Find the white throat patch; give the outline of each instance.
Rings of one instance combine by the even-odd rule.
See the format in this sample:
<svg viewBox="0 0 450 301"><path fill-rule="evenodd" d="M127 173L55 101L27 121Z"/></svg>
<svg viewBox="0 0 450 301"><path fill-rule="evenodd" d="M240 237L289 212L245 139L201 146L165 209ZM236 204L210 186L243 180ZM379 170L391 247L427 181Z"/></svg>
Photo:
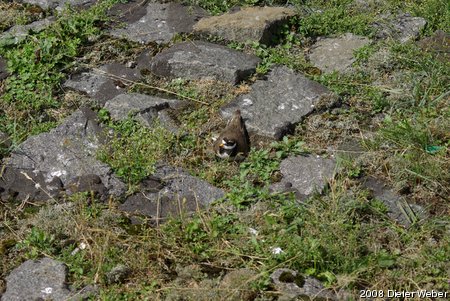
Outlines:
<svg viewBox="0 0 450 301"><path fill-rule="evenodd" d="M223 140L222 139L223 148L226 150L231 150L235 148L236 146L236 142L232 145L231 146L226 144L227 143Z"/></svg>
<svg viewBox="0 0 450 301"><path fill-rule="evenodd" d="M231 156L226 152L223 153L217 152L217 156L223 159L228 158Z"/></svg>

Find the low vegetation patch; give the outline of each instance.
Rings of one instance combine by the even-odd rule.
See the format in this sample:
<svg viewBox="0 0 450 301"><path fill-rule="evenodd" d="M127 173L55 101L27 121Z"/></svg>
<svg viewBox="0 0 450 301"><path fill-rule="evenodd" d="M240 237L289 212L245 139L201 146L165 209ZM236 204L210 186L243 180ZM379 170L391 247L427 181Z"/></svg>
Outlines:
<svg viewBox="0 0 450 301"><path fill-rule="evenodd" d="M0 53L8 62L8 71L12 74L6 80L0 106L1 115L0 120L0 130L9 134L15 143L19 143L31 135L46 131L55 126L60 117L66 115L61 97L60 83L71 69L76 57L82 53L84 45L100 34L100 24L105 20L105 10L116 1L103 1L88 10L78 12L71 9L67 9L60 13L55 23L39 33L29 36L22 42L18 44L0 48Z"/></svg>
<svg viewBox="0 0 450 301"><path fill-rule="evenodd" d="M100 300L203 300L206 290L211 300L228 300L231 291L217 289L228 272L245 268L255 272L255 276L241 284L242 288L255 291L258 300L276 300L277 295L268 277L276 268L291 268L319 279L330 289L358 293L360 289L408 291L426 290L448 291L448 255L450 251L448 194L450 179L450 102L450 64L431 51L426 51L413 41L405 43L375 39L372 25L384 14L402 11L428 20L421 37L432 35L437 30L450 31L450 11L446 0L372 1L362 6L355 1L292 0L300 15L280 30L278 45L228 43L229 47L257 55L262 61L255 76L238 86L209 80L163 79L143 72L143 81L134 83L128 91L181 99L186 103L169 110L181 131L172 133L157 120L152 127L145 127L133 117L120 121L112 120L107 111L96 107L98 116L109 136L109 142L96 153L128 186L128 195L138 191L139 182L153 173L158 161L179 167L225 191L225 197L211 205L190 215L175 216L157 227L132 223L128 216L118 209L122 200L111 199L105 204L89 193L78 193L58 202L0 202L0 290L5 284L4 277L24 260L50 256L67 264L70 272L69 282L80 288L88 284L100 285ZM123 63L141 51L144 46L110 38L99 40L106 19L105 10L116 1L107 0L85 11L65 10L53 25L39 33L32 34L21 43L0 48L0 54L6 58L11 76L0 84L0 130L9 134L16 145L32 135L49 130L78 106L78 101L64 101L73 96L62 93L59 84L83 59L95 64L117 60ZM239 95L249 91L252 81L264 76L276 64L285 65L324 85L340 98L337 106L312 113L296 129L295 134L274 143L256 140L247 158L241 162L218 160L211 150L212 138L225 124L218 109ZM284 158L309 153L320 154L349 140L358 141L358 156L338 157L339 172L321 194L315 193L302 203L291 193L274 193L267 187L280 179L280 163ZM308 61L309 50L318 36L334 36L348 32L372 38L371 44L357 50L351 72L323 73ZM411 227L402 226L388 215L388 206L361 185L361 178L370 176L382 180L395 191L424 207L428 214L410 219ZM284 5L287 1L217 0L187 0L181 2L200 5L214 15L228 11L234 6ZM0 30L34 20L36 13L30 7L13 3L1 3L0 8L12 13L0 19ZM122 264L130 270L119 283L112 281L109 272ZM174 39L190 39L188 35Z"/></svg>

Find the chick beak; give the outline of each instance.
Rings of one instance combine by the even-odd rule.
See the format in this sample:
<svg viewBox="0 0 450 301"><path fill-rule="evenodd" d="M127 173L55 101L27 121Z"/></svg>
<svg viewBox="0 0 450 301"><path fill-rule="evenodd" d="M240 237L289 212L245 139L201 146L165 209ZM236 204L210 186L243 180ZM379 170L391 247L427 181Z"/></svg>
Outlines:
<svg viewBox="0 0 450 301"><path fill-rule="evenodd" d="M224 144L222 143L218 145L220 146L218 147L224 147Z"/></svg>

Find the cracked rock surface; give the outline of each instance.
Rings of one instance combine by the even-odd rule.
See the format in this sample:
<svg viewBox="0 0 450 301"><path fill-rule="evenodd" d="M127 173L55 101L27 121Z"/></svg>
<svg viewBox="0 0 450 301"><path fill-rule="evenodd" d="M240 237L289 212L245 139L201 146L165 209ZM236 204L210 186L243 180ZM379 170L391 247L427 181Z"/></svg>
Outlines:
<svg viewBox="0 0 450 301"><path fill-rule="evenodd" d="M318 83L308 79L304 75L296 73L287 67L283 67L277 66L267 76L266 80L257 80L251 87L251 91L247 94L242 95L227 105L221 108L221 113L224 118L230 118L236 109L240 109L248 130L262 136L266 136L280 140L283 136L292 132L294 128L302 119L313 111L322 98L330 97L331 92L325 87Z"/></svg>

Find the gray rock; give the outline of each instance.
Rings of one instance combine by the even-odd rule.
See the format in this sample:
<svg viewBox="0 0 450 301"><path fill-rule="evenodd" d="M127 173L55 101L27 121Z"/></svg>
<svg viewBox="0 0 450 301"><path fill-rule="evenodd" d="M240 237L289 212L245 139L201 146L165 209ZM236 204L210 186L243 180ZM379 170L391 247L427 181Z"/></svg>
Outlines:
<svg viewBox="0 0 450 301"><path fill-rule="evenodd" d="M223 278L219 285L219 289L223 298L230 301L247 301L254 300L257 294L256 290L250 286L250 283L258 279L258 273L252 270L243 268L228 272Z"/></svg>
<svg viewBox="0 0 450 301"><path fill-rule="evenodd" d="M26 25L16 25L12 27L8 30L0 34L0 46L10 45L19 43L25 39L29 34L30 31L35 32L39 32L50 26L54 21L54 17L50 17L45 19L36 21Z"/></svg>
<svg viewBox="0 0 450 301"><path fill-rule="evenodd" d="M268 75L266 80L258 80L251 86L251 90L248 94L242 95L221 109L221 113L223 117L229 119L236 109L240 109L248 130L262 136L268 136L276 139L280 139L287 134L293 132L295 125L302 121L304 117L311 113L320 102L331 97L331 93L327 88L316 82L309 80L305 76L296 73L286 67L275 67Z"/></svg>
<svg viewBox="0 0 450 301"><path fill-rule="evenodd" d="M97 69L75 74L68 80L63 85L64 88L72 89L86 94L90 97L98 101L102 104L118 95L122 94L126 92L126 87L130 85L130 81L134 81L138 80L140 76L138 70L125 67L126 66L116 63L115 63L102 66Z"/></svg>
<svg viewBox="0 0 450 301"><path fill-rule="evenodd" d="M136 59L136 69L140 71L141 72L148 72L151 68L151 61L154 55L153 50L154 49L144 49L138 56Z"/></svg>
<svg viewBox="0 0 450 301"><path fill-rule="evenodd" d="M282 293L278 300L328 300L343 300L331 291L325 288L320 281L312 277L304 277L292 269L281 268L274 271L270 276L270 278L274 285L276 290Z"/></svg>
<svg viewBox="0 0 450 301"><path fill-rule="evenodd" d="M243 53L223 46L201 41L190 41L177 44L161 52L154 57L151 64L151 71L158 75L168 77L179 77L191 79L213 78L214 79L229 82L235 84L250 75L255 71L260 59L255 56Z"/></svg>
<svg viewBox="0 0 450 301"><path fill-rule="evenodd" d="M21 2L39 6L44 9L54 9L61 10L68 4L72 7L84 7L86 8L92 5L98 1L95 0L21 0Z"/></svg>
<svg viewBox="0 0 450 301"><path fill-rule="evenodd" d="M406 200L380 180L371 177L362 179L362 186L372 192L374 198L382 202L388 209L387 215L393 220L406 227L408 227L412 224L426 217L428 212L421 206L416 204L409 204Z"/></svg>
<svg viewBox="0 0 450 301"><path fill-rule="evenodd" d="M139 4L140 1L134 1L127 4L123 4L112 9L110 13L112 16L120 14L119 21L123 22L127 25L122 28L116 28L110 31L111 36L121 38L125 38L132 41L142 43L154 42L159 43L167 43L178 33L188 33L192 31L193 24L202 17L208 15L205 11L197 6L189 7L176 3L160 3L154 2L148 3L146 8ZM123 14L124 11L128 13Z"/></svg>
<svg viewBox="0 0 450 301"><path fill-rule="evenodd" d="M198 23L194 25L194 31L199 33L218 36L227 40L242 42L255 41L265 44L272 44L276 41L274 39L279 29L282 25L286 24L290 17L294 16L296 12L292 9L283 7L247 7L235 12L228 13L218 16L214 16L201 19Z"/></svg>
<svg viewBox="0 0 450 301"><path fill-rule="evenodd" d="M119 208L123 211L127 212L133 215L141 215L149 218L152 224L156 224L163 221L170 216L176 216L185 213L194 212L199 208L205 208L212 202L224 196L224 192L220 189L215 187L200 179L190 175L181 169L164 165L157 168L152 181L141 186L140 192L129 197ZM164 184L158 185L159 179Z"/></svg>
<svg viewBox="0 0 450 301"><path fill-rule="evenodd" d="M7 69L7 61L3 58L0 55L0 82L9 76L9 73Z"/></svg>
<svg viewBox="0 0 450 301"><path fill-rule="evenodd" d="M99 200L106 201L108 198L108 190L102 182L101 178L97 175L93 174L86 174L88 175L78 176L68 181L65 188L66 190L66 194L70 196L75 193L88 192L96 198L101 199Z"/></svg>
<svg viewBox="0 0 450 301"><path fill-rule="evenodd" d="M371 25L376 29L376 37L383 39L391 38L400 42L405 43L411 40L415 40L419 36L420 32L426 25L426 20L420 17L413 17L409 14L399 13L401 14L395 15L388 14L381 16L380 20Z"/></svg>
<svg viewBox="0 0 450 301"><path fill-rule="evenodd" d="M283 177L281 181L272 185L271 188L276 191L285 191L287 187L294 189L300 193L301 195L308 196L316 191L321 192L325 186L328 180L329 180L335 175L336 164L334 160L328 159L313 155L309 155L307 156L301 156L289 157L283 160L280 165L280 171Z"/></svg>
<svg viewBox="0 0 450 301"><path fill-rule="evenodd" d="M151 127L154 120L158 116L160 111L169 107L170 106L178 106L182 101L175 99L169 99L137 93L130 93L128 94L121 94L106 102L104 108L108 110L112 118L116 120L123 120L130 116L132 116L141 121L143 125Z"/></svg>
<svg viewBox="0 0 450 301"><path fill-rule="evenodd" d="M4 201L15 200L26 200L24 199L33 200L44 201L58 198L63 189L63 185L59 177L55 176L49 176L48 174L29 169L22 169L6 167L0 166L2 170L0 181L0 199Z"/></svg>
<svg viewBox="0 0 450 301"><path fill-rule="evenodd" d="M75 112L64 121L61 125L47 133L43 133L29 138L18 147L7 161L8 165L14 168L21 169L36 170L45 174L49 180L56 176L60 178L65 186L70 180L76 177L94 174L99 176L102 182L108 189L111 194L118 196L122 194L125 190L125 186L112 172L110 167L96 159L96 153L98 148L104 141L103 131L98 124L95 113L89 109L84 108Z"/></svg>
<svg viewBox="0 0 450 301"><path fill-rule="evenodd" d="M166 184L164 188L159 192L171 198L179 198L183 196L191 195L195 198L199 205L208 205L214 201L224 196L224 191L209 184L205 181L190 175L180 168L176 168L164 165L157 168L154 176L163 180Z"/></svg>
<svg viewBox="0 0 450 301"><path fill-rule="evenodd" d="M131 269L125 265L121 264L120 264L112 268L106 275L106 280L107 284L109 284L122 283L125 279L130 273Z"/></svg>
<svg viewBox="0 0 450 301"><path fill-rule="evenodd" d="M202 206L196 206L195 199L191 196L185 196L178 199L172 199L158 193L149 193L140 191L138 194L135 194L127 198L123 204L119 206L119 209L129 214L131 219L132 224L141 224L144 220L154 227L162 223L170 217L174 217L191 213L196 211L197 208L205 208Z"/></svg>
<svg viewBox="0 0 450 301"><path fill-rule="evenodd" d="M79 292L71 291L67 285L66 281L68 269L64 263L45 257L38 260L28 260L15 269L6 277L7 287L5 292L1 298L2 301L51 300L57 301L68 300L81 300L87 298L91 293L90 289Z"/></svg>
<svg viewBox="0 0 450 301"><path fill-rule="evenodd" d="M179 126L179 122L178 120L173 118L171 114L169 114L169 110L163 110L158 112L158 119L161 125L166 129L173 134L177 135L181 135L183 132L181 128Z"/></svg>
<svg viewBox="0 0 450 301"><path fill-rule="evenodd" d="M338 72L348 71L355 59L353 55L354 51L370 43L370 39L363 37L354 35L350 33L344 35L336 38L326 38L318 40L314 45L309 56L310 61L317 67L326 72L340 71Z"/></svg>

